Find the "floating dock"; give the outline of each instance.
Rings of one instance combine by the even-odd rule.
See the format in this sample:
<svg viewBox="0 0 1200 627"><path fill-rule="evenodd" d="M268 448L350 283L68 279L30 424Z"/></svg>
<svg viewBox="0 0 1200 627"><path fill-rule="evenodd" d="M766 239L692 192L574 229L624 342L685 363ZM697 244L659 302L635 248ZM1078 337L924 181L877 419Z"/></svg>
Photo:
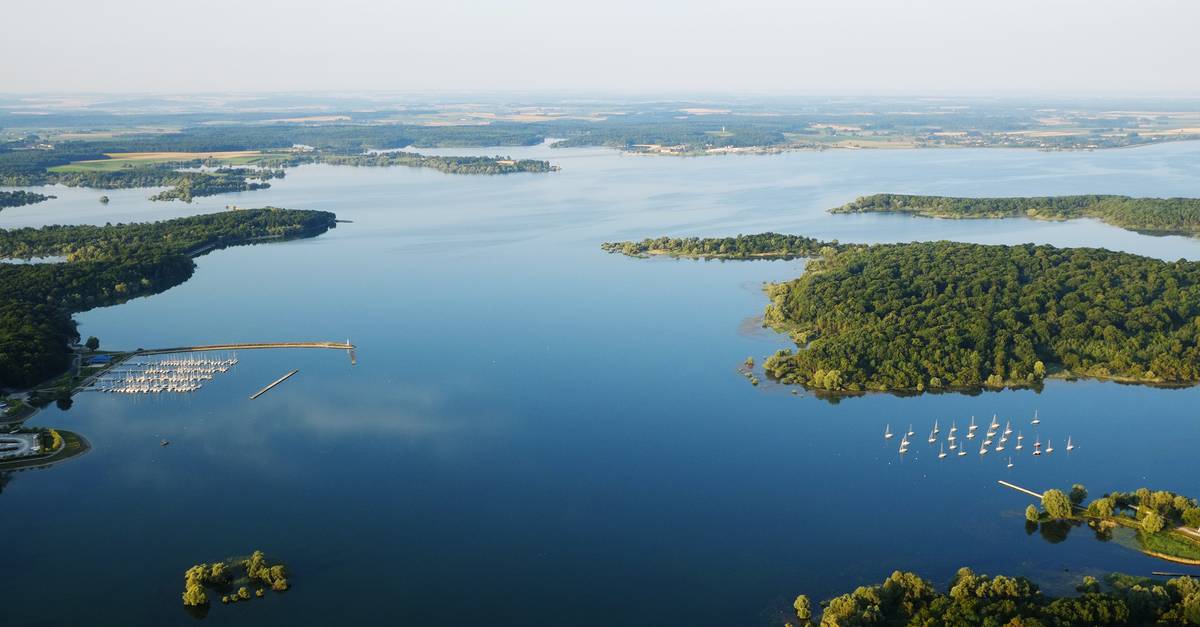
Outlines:
<svg viewBox="0 0 1200 627"><path fill-rule="evenodd" d="M279 378L250 396L250 400L254 400L265 393L269 391L276 386L280 384L297 373L299 369L294 369Z"/></svg>

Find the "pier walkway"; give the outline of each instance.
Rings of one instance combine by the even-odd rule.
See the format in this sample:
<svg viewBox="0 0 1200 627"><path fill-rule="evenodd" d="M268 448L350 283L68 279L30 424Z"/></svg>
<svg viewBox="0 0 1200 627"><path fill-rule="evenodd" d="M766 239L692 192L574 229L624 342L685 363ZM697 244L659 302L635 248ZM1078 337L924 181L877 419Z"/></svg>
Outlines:
<svg viewBox="0 0 1200 627"><path fill-rule="evenodd" d="M230 351L264 349L285 348L308 348L331 349L353 351L356 347L348 342L329 342L320 341L316 342L274 342L252 343L235 343L211 345L203 345L154 349L145 349L134 351L132 355L153 355L190 352L215 351Z"/></svg>

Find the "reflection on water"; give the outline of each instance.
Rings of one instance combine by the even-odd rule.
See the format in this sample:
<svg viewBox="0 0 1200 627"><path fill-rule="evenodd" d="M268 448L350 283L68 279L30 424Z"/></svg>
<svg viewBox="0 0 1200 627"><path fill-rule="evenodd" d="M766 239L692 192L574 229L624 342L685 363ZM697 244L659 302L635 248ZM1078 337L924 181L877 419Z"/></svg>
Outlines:
<svg viewBox="0 0 1200 627"><path fill-rule="evenodd" d="M266 190L197 199L194 204L147 202L148 190L112 191L106 207L91 190L54 190L57 200L0 213L0 225L146 220L259 204L330 210L352 222L313 239L218 251L201 258L191 280L161 294L79 314L80 332L115 348L348 338L358 347L356 366L334 352L315 350L242 352L237 368L177 398L93 393L77 395L69 413L49 406L37 421L88 435L93 452L43 473L29 473L5 487L0 535L24 538L0 562L8 593L27 602L5 608L7 625L40 624L49 603L68 621L157 626L188 620L179 601L180 576L200 555L227 555L251 545L287 558L297 586L285 599L208 615L206 624L374 624L385 598L390 622L416 624L726 625L768 623L801 592L820 599L908 568L942 584L961 566L1046 580L1064 572L1149 571L1156 560L1080 533L1034 530L1055 543L1031 542L1008 513L1018 501L995 481L1004 478L1037 491L1082 481L1098 493L1142 483L1193 494L1196 388L1166 390L1090 381L1046 383L1044 389L903 397L867 395L832 404L773 385L750 386L736 367L790 345L786 337L752 328L767 302L760 284L798 277L804 262L700 263L625 259L599 251L600 242L660 235L726 235L770 230L852 242L940 239L1105 246L1168 259L1200 259L1200 240L1139 235L1090 221L945 221L889 215L830 216L825 209L873 192L967 195L1107 194L1200 196L1200 143L1089 153L956 150L814 153L686 159L631 157L603 150L500 149L516 158L547 158L564 169L550 176L458 177L425 170L303 166ZM1011 469L992 455L939 461L938 448L919 436L906 459L880 437L882 426L948 424L965 416L1031 416L1036 409L1056 433L1086 443L1086 454L1023 460ZM247 396L293 368L298 375L255 401ZM1144 427L1155 438L1130 437Z"/></svg>

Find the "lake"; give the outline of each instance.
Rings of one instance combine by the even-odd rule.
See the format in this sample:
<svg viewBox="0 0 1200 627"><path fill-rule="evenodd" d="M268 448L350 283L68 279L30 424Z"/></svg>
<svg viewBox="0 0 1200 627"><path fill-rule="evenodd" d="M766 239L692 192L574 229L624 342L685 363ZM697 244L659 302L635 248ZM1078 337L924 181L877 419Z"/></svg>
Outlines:
<svg viewBox="0 0 1200 627"><path fill-rule="evenodd" d="M343 352L326 350L241 351L239 364L194 394L160 397L81 393L67 412L50 406L29 423L81 432L93 444L90 453L53 467L8 475L0 497L6 625L72 624L182 625L195 623L179 602L186 567L259 548L288 564L294 589L259 602L213 607L203 624L616 625L779 625L800 592L820 600L882 579L894 569L913 570L943 586L958 567L1033 577L1049 591L1068 591L1082 574L1187 570L1096 539L1086 526L1052 542L1024 528L1025 496L996 485L1001 478L1038 491L1082 482L1095 494L1147 486L1200 496L1195 470L1199 389L1165 390L1097 382L1049 382L1043 390L896 397L876 394L833 403L769 383L754 388L735 370L748 355L760 359L789 343L756 322L766 303L762 283L798 277L803 261L712 262L632 259L600 252L600 242L663 235L730 235L770 230L849 242L932 240L1100 246L1168 259L1200 259L1200 239L1139 235L1088 220L1055 223L1020 220L943 221L892 215L828 215L825 209L876 192L960 195L1125 194L1143 196L1200 196L1200 143L1175 143L1136 149L1071 153L1007 150L841 151L696 158L641 157L594 149L492 148L469 152L549 159L563 171L546 175L460 176L409 168L298 167L267 190L202 198L191 204L147 201L153 190L52 189L57 200L0 212L0 227L146 220L264 205L332 211L348 222L315 239L226 249L200 257L194 278L166 293L78 315L81 333L114 350L228 342L348 339L358 345L356 366ZM924 439L934 420L985 423L995 414L1029 436L1024 454L952 457L940 461ZM1058 450L1050 457L1029 456L1034 410ZM882 434L911 424L918 436L904 459ZM248 395L294 368L299 374L253 402Z"/></svg>

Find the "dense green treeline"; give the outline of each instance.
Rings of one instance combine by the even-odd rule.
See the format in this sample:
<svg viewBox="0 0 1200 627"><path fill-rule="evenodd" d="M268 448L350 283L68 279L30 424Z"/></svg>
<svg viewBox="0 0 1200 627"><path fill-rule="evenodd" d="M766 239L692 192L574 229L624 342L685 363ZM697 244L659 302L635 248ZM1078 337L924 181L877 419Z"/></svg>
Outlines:
<svg viewBox="0 0 1200 627"><path fill-rule="evenodd" d="M896 571L879 585L865 586L821 604L824 608L818 618L808 597L800 595L793 605L800 625L812 625L817 619L822 627L898 626L956 627L966 625L1021 627L1051 627L1136 626L1154 624L1179 625L1200 624L1200 581L1190 577L1177 577L1165 581L1117 574L1106 577L1103 582L1087 575L1077 587L1078 596L1051 597L1043 594L1035 583L1023 577L991 576L976 573L968 568L960 568L945 593L939 592L934 585L913 573Z"/></svg>
<svg viewBox="0 0 1200 627"><path fill-rule="evenodd" d="M852 248L810 263L804 277L771 287L766 323L789 332L803 350L780 352L765 363L766 371L781 381L830 390L908 390L1037 384L1052 368L1065 367L1071 374L1157 383L1190 384L1200 379L1200 263L1163 261L1099 249L1023 245L1003 246L934 242Z"/></svg>
<svg viewBox="0 0 1200 627"><path fill-rule="evenodd" d="M121 152L215 152L290 148L297 144L344 153L359 153L369 150L395 149L410 146L423 147L514 146L535 145L545 140L539 126L513 123L496 123L485 125L442 126L425 126L398 124L363 125L359 124L298 125L292 124L258 125L216 125L187 128L177 133L154 133L125 135L121 137L60 142L55 145L55 150L88 150L96 153Z"/></svg>
<svg viewBox="0 0 1200 627"><path fill-rule="evenodd" d="M68 344L80 339L70 314L119 303L135 297L161 292L190 278L195 266L190 256L222 247L269 239L316 236L335 225L335 216L329 212L284 210L269 208L226 212L151 223L96 226L56 226L0 231L0 258L22 258L60 255L69 258L67 263L29 264L0 264L0 388L20 388L47 379L68 367Z"/></svg>
<svg viewBox="0 0 1200 627"><path fill-rule="evenodd" d="M18 190L19 191L0 191L0 209L11 207L16 207L38 203L56 197L31 192Z"/></svg>
<svg viewBox="0 0 1200 627"><path fill-rule="evenodd" d="M608 242L601 245L602 250L613 253L620 253L631 256L666 255L682 257L725 259L778 258L784 259L817 256L843 248L837 241L825 242L802 236L764 233L721 238L677 238L663 237L635 242Z"/></svg>
<svg viewBox="0 0 1200 627"><path fill-rule="evenodd" d="M389 167L398 166L434 169L445 173L458 174L476 174L491 175L524 172L543 173L557 169L547 161L525 159L516 161L508 157L448 156L431 156L408 152L380 152L348 155L318 152L314 153L300 153L264 160L262 165L277 166L293 166L305 163L322 163L332 165L367 167Z"/></svg>
<svg viewBox="0 0 1200 627"><path fill-rule="evenodd" d="M833 213L886 212L910 213L919 216L946 218L1003 218L1020 216L1041 219L1068 219L1090 217L1130 230L1169 234L1200 235L1200 198L1136 198L1112 195L1083 195L1048 197L1020 197L972 198L891 194L877 194L859 198L848 204L832 209Z"/></svg>

